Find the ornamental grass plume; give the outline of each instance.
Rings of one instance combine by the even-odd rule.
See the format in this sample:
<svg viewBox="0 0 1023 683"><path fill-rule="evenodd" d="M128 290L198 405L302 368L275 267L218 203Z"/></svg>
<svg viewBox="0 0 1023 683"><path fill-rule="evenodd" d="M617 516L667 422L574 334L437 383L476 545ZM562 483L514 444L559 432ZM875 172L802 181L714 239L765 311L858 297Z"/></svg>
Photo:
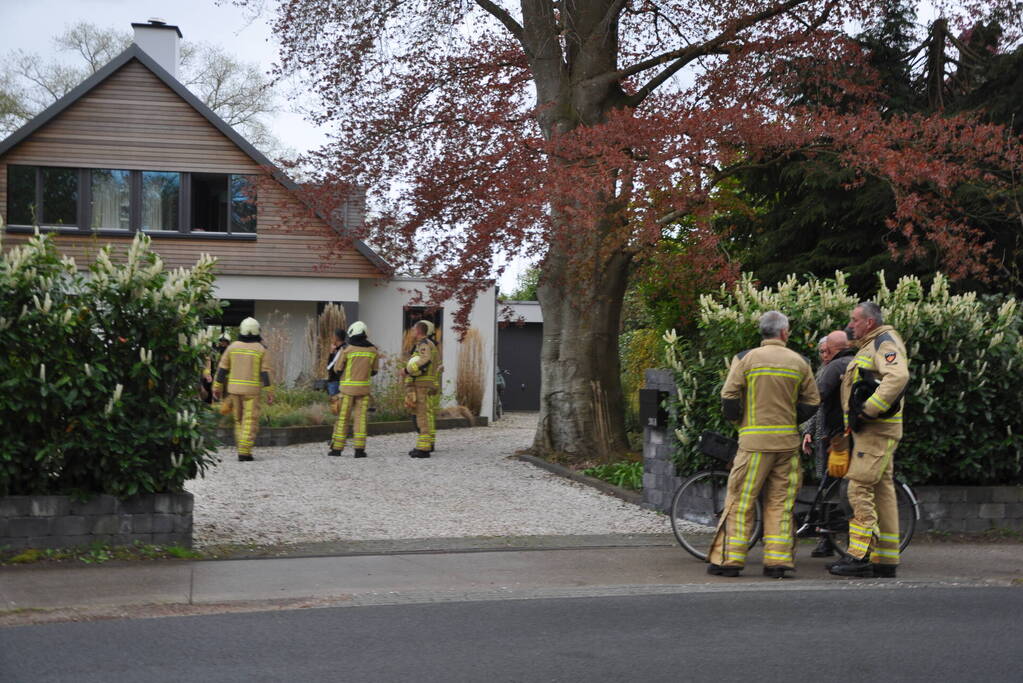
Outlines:
<svg viewBox="0 0 1023 683"><path fill-rule="evenodd" d="M310 363L309 367L313 377L321 378L326 376L326 366L329 361L330 352L333 346L335 330L347 330L347 321L344 309L340 304L329 303L324 306L324 310L314 319L308 322L305 330L304 337L306 352Z"/></svg>
<svg viewBox="0 0 1023 683"><path fill-rule="evenodd" d="M480 332L475 328L469 328L462 340L459 350L455 394L458 404L464 406L475 416L480 415L485 390L488 365Z"/></svg>
<svg viewBox="0 0 1023 683"><path fill-rule="evenodd" d="M261 323L261 336L270 356L270 365L265 369L269 372L272 383L284 386L289 366L289 355L292 339L288 324L291 315L275 310Z"/></svg>

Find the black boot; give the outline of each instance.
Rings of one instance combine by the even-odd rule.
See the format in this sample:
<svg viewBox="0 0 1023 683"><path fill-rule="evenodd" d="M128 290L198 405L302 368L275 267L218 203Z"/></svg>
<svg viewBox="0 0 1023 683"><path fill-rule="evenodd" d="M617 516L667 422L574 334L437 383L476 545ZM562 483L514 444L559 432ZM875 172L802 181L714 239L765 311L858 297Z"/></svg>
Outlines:
<svg viewBox="0 0 1023 683"><path fill-rule="evenodd" d="M765 566L763 569L763 575L770 578L782 579L790 577L785 572L795 572L794 568L781 566Z"/></svg>
<svg viewBox="0 0 1023 683"><path fill-rule="evenodd" d="M342 449L331 448L329 452L328 451L328 456L337 457L341 456L342 454Z"/></svg>
<svg viewBox="0 0 1023 683"><path fill-rule="evenodd" d="M243 462L245 462L254 461L254 457L250 454L244 455L239 453L238 457L238 461Z"/></svg>
<svg viewBox="0 0 1023 683"><path fill-rule="evenodd" d="M354 458L363 458L367 457L367 452L363 449L356 449L354 453Z"/></svg>
<svg viewBox="0 0 1023 683"><path fill-rule="evenodd" d="M832 557L835 553L834 546L829 536L822 536L815 548L811 552L811 557Z"/></svg>
<svg viewBox="0 0 1023 683"><path fill-rule="evenodd" d="M851 556L847 556L829 566L828 570L832 575L863 578L872 578L874 575L873 566L867 557L860 559Z"/></svg>
<svg viewBox="0 0 1023 683"><path fill-rule="evenodd" d="M739 577L742 569L743 568L730 566L723 566L715 564L709 564L706 572L710 575L726 577Z"/></svg>
<svg viewBox="0 0 1023 683"><path fill-rule="evenodd" d="M424 450L414 449L408 454L413 458L430 458L430 452Z"/></svg>
<svg viewBox="0 0 1023 683"><path fill-rule="evenodd" d="M874 576L878 578L896 578L897 568L898 565L890 564L874 564L873 567Z"/></svg>

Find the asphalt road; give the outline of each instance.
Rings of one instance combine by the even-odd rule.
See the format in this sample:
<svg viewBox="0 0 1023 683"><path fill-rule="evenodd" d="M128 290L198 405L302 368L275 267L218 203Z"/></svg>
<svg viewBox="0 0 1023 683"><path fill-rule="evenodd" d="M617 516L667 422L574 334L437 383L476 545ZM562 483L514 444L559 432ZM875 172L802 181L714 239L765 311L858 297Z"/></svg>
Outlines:
<svg viewBox="0 0 1023 683"><path fill-rule="evenodd" d="M667 595L541 599L352 607L25 626L0 630L0 681L7 683L146 681L487 681L781 681L816 680L857 681L1018 681L1023 679L1022 588L885 587L860 590L739 589L732 592L690 592Z"/></svg>

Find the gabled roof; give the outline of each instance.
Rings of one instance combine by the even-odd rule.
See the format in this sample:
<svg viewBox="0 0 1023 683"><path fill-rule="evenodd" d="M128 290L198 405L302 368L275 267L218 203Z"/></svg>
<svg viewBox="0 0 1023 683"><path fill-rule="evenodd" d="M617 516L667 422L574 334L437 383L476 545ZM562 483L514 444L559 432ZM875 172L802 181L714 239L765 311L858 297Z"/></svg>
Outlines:
<svg viewBox="0 0 1023 683"><path fill-rule="evenodd" d="M133 44L53 104L5 139L0 141L0 157L24 141L133 59L137 60L208 121L256 163L269 170L272 176L307 206L312 207L301 198L298 185L278 167L236 131L136 44ZM386 272L390 270L389 264L360 240L352 240L355 249L377 267ZM341 234L345 228L313 208L314 214Z"/></svg>

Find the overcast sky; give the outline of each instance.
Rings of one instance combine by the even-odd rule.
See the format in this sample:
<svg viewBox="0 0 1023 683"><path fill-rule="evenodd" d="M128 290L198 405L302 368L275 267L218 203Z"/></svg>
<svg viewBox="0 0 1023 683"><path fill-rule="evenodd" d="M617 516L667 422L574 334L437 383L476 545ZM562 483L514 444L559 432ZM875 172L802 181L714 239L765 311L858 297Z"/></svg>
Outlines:
<svg viewBox="0 0 1023 683"><path fill-rule="evenodd" d="M268 25L268 16L253 18L240 9L228 3L218 5L214 0L0 0L0 54L5 55L15 48L39 54L45 59L55 58L74 59L55 50L51 40L69 25L82 21L88 21L98 26L130 31L132 22L145 22L152 18L158 18L180 28L184 40L217 44L243 60L259 64L268 70L278 55L278 47ZM273 132L284 145L298 152L304 152L317 147L327 140L323 133L296 113L282 112L269 121ZM517 276L528 265L516 260L500 282L501 290L507 292L514 288Z"/></svg>
<svg viewBox="0 0 1023 683"><path fill-rule="evenodd" d="M67 25L87 21L100 26L129 31L131 22L145 22L152 18L159 18L180 28L185 40L217 44L243 60L256 63L268 70L277 57L277 45L272 36L266 18L249 19L243 10L228 4L219 5L213 0L0 0L0 52L6 54L14 48L36 53L48 58L73 59L55 51L51 39L62 32ZM272 119L272 131L288 147L300 152L319 146L326 140L319 131L296 114L284 112Z"/></svg>

